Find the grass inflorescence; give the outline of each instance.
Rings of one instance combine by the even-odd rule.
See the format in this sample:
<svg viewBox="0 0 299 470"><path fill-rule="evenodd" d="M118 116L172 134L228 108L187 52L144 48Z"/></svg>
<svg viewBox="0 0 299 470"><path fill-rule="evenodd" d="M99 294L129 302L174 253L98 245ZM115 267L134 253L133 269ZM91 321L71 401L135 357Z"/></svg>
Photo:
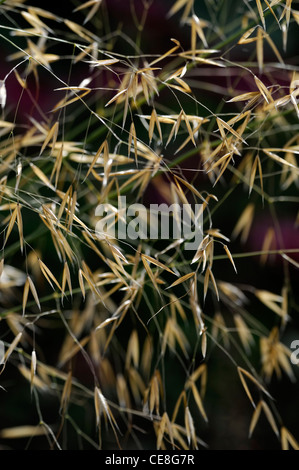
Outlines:
<svg viewBox="0 0 299 470"><path fill-rule="evenodd" d="M298 373L291 344L298 337L298 235L299 71L296 54L299 18L298 3L294 0L219 1L91 0L83 3L68 0L61 14L23 0L0 1L1 78L0 83L0 236L0 339L5 349L1 367L1 400L8 405L1 412L0 440L3 446L54 449L143 449L182 450L229 447L298 449L295 424L284 400L296 390ZM99 205L114 215L106 223L118 226L123 220L122 196L128 206L134 204L200 205L203 224L202 240L194 250L186 250L187 237L164 239L98 236ZM230 442L221 441L228 418L232 437ZM190 211L194 224L198 223L197 214Z"/></svg>

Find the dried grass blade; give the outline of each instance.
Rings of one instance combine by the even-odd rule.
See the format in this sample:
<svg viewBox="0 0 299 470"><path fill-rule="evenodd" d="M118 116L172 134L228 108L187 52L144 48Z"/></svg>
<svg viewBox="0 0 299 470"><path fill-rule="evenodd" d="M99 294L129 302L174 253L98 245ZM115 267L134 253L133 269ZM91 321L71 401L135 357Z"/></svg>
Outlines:
<svg viewBox="0 0 299 470"><path fill-rule="evenodd" d="M254 342L253 337L251 332L247 325L240 314L236 313L235 315L234 313L234 320L237 330L240 339L242 343L247 354L251 353L250 352L250 345Z"/></svg>
<svg viewBox="0 0 299 470"><path fill-rule="evenodd" d="M63 143L60 147L58 152L56 156L52 171L50 179L50 182L56 172L55 183L55 187L56 189L58 185L58 181L60 174L63 158Z"/></svg>
<svg viewBox="0 0 299 470"><path fill-rule="evenodd" d="M170 319L172 320L169 320L170 326L170 333L169 338L174 344L175 340L176 340L184 354L187 359L188 356L187 349L189 345L188 341L185 335L182 330L178 325L175 320Z"/></svg>
<svg viewBox="0 0 299 470"><path fill-rule="evenodd" d="M65 98L64 98L57 103L52 110L52 112L54 112L67 106L79 100L82 100L84 96L91 92L91 89L85 89L85 91L79 95L79 94L73 98L72 98L68 100Z"/></svg>
<svg viewBox="0 0 299 470"><path fill-rule="evenodd" d="M281 316L285 315L282 309L277 303L282 303L283 299L280 295L272 294L274 293L264 290L256 290L255 293L256 297L265 305L278 315Z"/></svg>
<svg viewBox="0 0 299 470"><path fill-rule="evenodd" d="M23 426L19 426L8 428L3 428L0 432L0 437L3 439L14 439L27 438L31 438L35 436L40 436L48 434L46 429L45 428L40 426L35 426L25 425Z"/></svg>
<svg viewBox="0 0 299 470"><path fill-rule="evenodd" d="M223 245L223 247L233 267L236 273L237 273L237 270L232 256L229 249L228 249L227 245Z"/></svg>
<svg viewBox="0 0 299 470"><path fill-rule="evenodd" d="M21 13L22 15L33 28L36 29L36 33L39 34L43 33L43 35L45 31L49 31L53 33L53 31L44 23L40 20L36 13L33 9L28 8L28 11L22 11Z"/></svg>
<svg viewBox="0 0 299 470"><path fill-rule="evenodd" d="M249 195L251 194L255 178L257 168L258 158L259 157L256 157L252 166L250 174L249 189Z"/></svg>
<svg viewBox="0 0 299 470"><path fill-rule="evenodd" d="M162 132L159 119L158 118L156 110L154 108L153 113L154 111L154 116L156 127L157 127L160 139L160 143L161 142L163 141Z"/></svg>
<svg viewBox="0 0 299 470"><path fill-rule="evenodd" d="M260 416L261 411L262 407L262 402L260 401L254 411L252 417L249 428L249 437L250 439L252 435L257 423Z"/></svg>
<svg viewBox="0 0 299 470"><path fill-rule="evenodd" d="M102 405L99 394L99 390L98 387L95 387L94 392L94 402L96 418L96 423L98 427L99 425L102 412Z"/></svg>
<svg viewBox="0 0 299 470"><path fill-rule="evenodd" d="M175 155L181 151L189 142L191 140L191 136L189 134L188 136L185 140L181 145L179 148L177 148L174 154ZM193 136L194 136L201 126L201 124L197 126L192 132Z"/></svg>
<svg viewBox="0 0 299 470"><path fill-rule="evenodd" d="M279 431L278 429L272 413L269 407L265 401L262 401L262 407L269 423L272 429L277 436L279 436Z"/></svg>
<svg viewBox="0 0 299 470"><path fill-rule="evenodd" d="M170 441L172 445L172 448L175 449L174 440L173 426L171 422L167 413L165 411L166 422L166 426L167 432L170 438Z"/></svg>
<svg viewBox="0 0 299 470"><path fill-rule="evenodd" d="M134 122L132 122L130 128L128 142L128 157L129 157L131 150L132 140L133 142L135 159L135 163L137 167L138 165L138 157L137 140L136 131L135 127Z"/></svg>
<svg viewBox="0 0 299 470"><path fill-rule="evenodd" d="M80 342L76 340L76 342L72 348L68 348L65 352L61 357L59 363L60 368L72 358L76 356L78 352L82 351L82 350L86 344L90 341L90 336L87 336L80 340Z"/></svg>
<svg viewBox="0 0 299 470"><path fill-rule="evenodd" d="M155 112L154 108L151 114L149 125L148 133L150 142L152 141L152 137L153 137L155 123L156 119L155 115L156 111Z"/></svg>
<svg viewBox="0 0 299 470"><path fill-rule="evenodd" d="M30 383L31 393L33 388L34 383L34 379L36 372L36 367L37 363L36 352L35 350L32 351L31 360L31 376Z"/></svg>
<svg viewBox="0 0 299 470"><path fill-rule="evenodd" d="M184 119L189 135L191 140L194 145L195 147L196 145L194 137L194 132L192 130L188 117L185 113L186 112L182 111L182 116Z"/></svg>
<svg viewBox="0 0 299 470"><path fill-rule="evenodd" d="M102 0L94 0L84 3L85 7L94 5L93 6L89 12L84 20L83 24L85 24L89 21L91 20L98 10L101 4ZM82 5L75 10L77 10L81 7L83 7L83 5Z"/></svg>
<svg viewBox="0 0 299 470"><path fill-rule="evenodd" d="M130 365L131 359L135 368L138 368L139 360L139 343L138 334L136 330L133 330L128 342L126 357L125 364L126 369L128 369Z"/></svg>
<svg viewBox="0 0 299 470"><path fill-rule="evenodd" d="M299 120L299 115L298 100L297 98L298 94L298 90L295 92L291 93L290 98L291 96L291 101L295 109L298 118Z"/></svg>
<svg viewBox="0 0 299 470"><path fill-rule="evenodd" d="M235 131L230 125L220 118L217 117L217 123L220 131L221 133L221 128L223 127L229 131L231 133L239 140L240 140L246 145L248 145L246 141L242 138L242 136ZM226 139L226 136L225 137Z"/></svg>
<svg viewBox="0 0 299 470"><path fill-rule="evenodd" d="M85 2L74 9L73 12L76 12L83 9L87 8L96 4L101 4L102 0L87 0L89 1Z"/></svg>
<svg viewBox="0 0 299 470"><path fill-rule="evenodd" d="M14 339L10 345L8 349L7 349L3 359L3 363L5 364L8 360L13 351L19 342L22 336L22 332L19 332Z"/></svg>
<svg viewBox="0 0 299 470"><path fill-rule="evenodd" d="M207 292L209 282L210 278L214 287L217 298L219 301L219 294L215 278L210 267L211 266L208 266L206 272L204 280L204 299L205 299Z"/></svg>
<svg viewBox="0 0 299 470"><path fill-rule="evenodd" d="M70 208L67 213L68 215L68 222L66 230L68 231L72 231L72 225L74 218L77 200L77 191L74 191L70 202Z"/></svg>
<svg viewBox="0 0 299 470"><path fill-rule="evenodd" d="M131 406L130 396L126 381L124 377L121 373L118 373L116 379L116 389L118 400L119 403L122 408L130 408Z"/></svg>
<svg viewBox="0 0 299 470"><path fill-rule="evenodd" d="M174 79L179 85L180 86L176 86L176 88L180 91L187 93L192 93L192 91L188 84L185 81L178 77L175 77ZM174 84L169 86L175 87Z"/></svg>
<svg viewBox="0 0 299 470"><path fill-rule="evenodd" d="M0 261L0 280L3 272L4 266L4 259L3 257Z"/></svg>
<svg viewBox="0 0 299 470"><path fill-rule="evenodd" d="M273 9L272 10L272 6L273 5L269 4L268 0L265 0L265 2L267 6L271 12L275 19L279 27L280 27L280 24L279 20L276 15Z"/></svg>
<svg viewBox="0 0 299 470"><path fill-rule="evenodd" d="M40 151L40 155L41 155L48 144L52 139L52 149L54 148L57 140L59 126L59 122L57 120L48 132L44 142L42 146Z"/></svg>
<svg viewBox="0 0 299 470"><path fill-rule="evenodd" d="M153 264L171 273L172 274L176 275L173 271L164 264L158 261L150 256L143 254L142 253L141 258L147 260L148 262Z"/></svg>
<svg viewBox="0 0 299 470"><path fill-rule="evenodd" d="M0 204L2 201L3 195L5 194L6 190L7 180L7 176L5 176L0 179ZM17 191L17 187L15 189L16 193ZM17 186L17 184L15 185Z"/></svg>
<svg viewBox="0 0 299 470"><path fill-rule="evenodd" d="M59 210L57 216L58 221L62 216L62 215L67 203L68 203L69 199L71 196L72 186L69 186L69 187L65 193L60 193L58 190L57 193L61 198L62 199Z"/></svg>
<svg viewBox="0 0 299 470"><path fill-rule="evenodd" d="M281 428L281 440L282 450L289 450L289 444L291 445L294 450L299 450L299 444L291 433L283 426Z"/></svg>
<svg viewBox="0 0 299 470"><path fill-rule="evenodd" d="M38 295L34 284L30 276L27 276L27 277L29 284L30 290L39 309L40 311L41 309L41 308Z"/></svg>
<svg viewBox="0 0 299 470"><path fill-rule="evenodd" d="M240 376L246 375L245 376L250 380L264 393L271 399L273 399L271 395L269 393L257 379L250 373L246 370L240 367L238 367L238 372ZM254 405L253 399L252 402ZM244 378L243 379L245 382ZM249 394L251 397L250 393ZM243 384L243 381L242 382ZM255 405L254 406L255 408Z"/></svg>
<svg viewBox="0 0 299 470"><path fill-rule="evenodd" d="M4 110L6 104L7 94L5 83L2 79L0 82L0 102L2 110Z"/></svg>
<svg viewBox="0 0 299 470"><path fill-rule="evenodd" d="M264 16L263 9L261 3L261 1L260 0L256 0L256 2L260 18L262 22L264 30L265 29L266 29L265 19Z"/></svg>
<svg viewBox="0 0 299 470"><path fill-rule="evenodd" d="M36 166L32 163L30 163L30 167L31 167L33 171L36 175L43 183L54 191L55 191L55 189L53 185L51 183L45 174Z"/></svg>
<svg viewBox="0 0 299 470"><path fill-rule="evenodd" d="M88 43L90 43L92 39L92 38L88 31L84 28L76 23L67 19L64 19L64 23L68 26L70 30L76 33L80 37L88 41Z"/></svg>
<svg viewBox="0 0 299 470"><path fill-rule="evenodd" d="M206 22L199 19L196 14L192 14L191 25L191 29L194 29L195 33L197 33L197 34L201 40L205 48L208 48L208 44L204 33L204 26L206 26ZM191 49L194 50L196 49L196 38L192 38L193 42L191 40Z"/></svg>
<svg viewBox="0 0 299 470"><path fill-rule="evenodd" d="M101 260L105 262L106 260L106 259L102 253L100 251L93 241L91 240L90 235L90 234L84 231L83 234L84 237L87 242L91 247L96 254L98 255Z"/></svg>
<svg viewBox="0 0 299 470"><path fill-rule="evenodd" d="M252 99L258 97L260 93L258 92L248 92L236 96L229 100L227 101L230 102L247 101Z"/></svg>
<svg viewBox="0 0 299 470"><path fill-rule="evenodd" d="M100 323L96 328L96 330L97 330L101 329L105 327L109 324L117 320L118 320L119 317L118 316L114 316L112 317L107 319Z"/></svg>
<svg viewBox="0 0 299 470"><path fill-rule="evenodd" d="M160 450L161 448L163 439L166 426L166 412L164 412L161 420L159 424L157 438L157 450Z"/></svg>
<svg viewBox="0 0 299 470"><path fill-rule="evenodd" d="M251 203L246 206L246 207L242 213L232 233L232 238L236 238L242 231L242 234L241 239L243 243L247 240L252 222L253 221L255 206Z"/></svg>
<svg viewBox="0 0 299 470"><path fill-rule="evenodd" d="M176 175L174 177L176 182L179 181L185 186L194 194L200 199L204 202L207 203L207 202L195 187L182 178Z"/></svg>
<svg viewBox="0 0 299 470"><path fill-rule="evenodd" d="M184 13L184 16L187 16L192 8L193 0L177 0L170 10L169 11L167 16L168 18L175 14L176 13L182 8L185 6L186 9Z"/></svg>
<svg viewBox="0 0 299 470"><path fill-rule="evenodd" d="M112 65L119 62L119 59L110 58L110 59L99 60L85 61L88 63L93 65L93 67L107 66Z"/></svg>
<svg viewBox="0 0 299 470"><path fill-rule="evenodd" d="M207 369L207 368L206 364L201 364L191 375L189 379L190 381L195 383L201 376L206 375Z"/></svg>
<svg viewBox="0 0 299 470"><path fill-rule="evenodd" d="M191 23L191 51L193 54L196 49L196 40L197 36L196 25L194 18L192 16Z"/></svg>
<svg viewBox="0 0 299 470"><path fill-rule="evenodd" d="M293 14L294 19L297 23L298 25L299 23L299 15L298 11L293 9L292 12L292 16Z"/></svg>
<svg viewBox="0 0 299 470"><path fill-rule="evenodd" d="M259 68L259 72L262 73L263 67L264 58L263 49L263 41L264 35L263 37L263 32L260 27L259 29L258 27L256 41L257 59Z"/></svg>
<svg viewBox="0 0 299 470"><path fill-rule="evenodd" d="M263 176L261 163L260 158L261 157L257 156L257 160L259 173L260 183L262 195L262 198L264 198L263 180Z"/></svg>
<svg viewBox="0 0 299 470"><path fill-rule="evenodd" d="M124 90L119 91L113 98L106 103L105 107L109 106L109 105L115 101L121 96L125 93L129 92L128 91L128 89L124 89Z"/></svg>
<svg viewBox="0 0 299 470"><path fill-rule="evenodd" d="M143 377L148 377L150 372L151 365L151 361L153 354L153 346L151 338L147 336L144 342L143 347L141 359L141 370L143 373Z"/></svg>
<svg viewBox="0 0 299 470"><path fill-rule="evenodd" d="M285 64L284 63L283 59L278 50L275 44L271 38L268 34L264 34L264 36L266 40L270 46L277 58L281 64Z"/></svg>
<svg viewBox="0 0 299 470"><path fill-rule="evenodd" d="M217 284L214 276L210 266L209 265L207 269L210 271L210 277L212 281L213 286L217 297L217 300L219 300L219 294Z"/></svg>
<svg viewBox="0 0 299 470"><path fill-rule="evenodd" d="M223 155L211 165L208 171L209 172L213 171L214 169L220 165L224 165L231 160L232 156L231 152L230 152Z"/></svg>
<svg viewBox="0 0 299 470"><path fill-rule="evenodd" d="M53 289L54 289L53 285L50 279L54 282L59 289L60 290L62 291L61 287L56 278L50 270L40 258L39 257L38 261L40 268L45 277Z"/></svg>
<svg viewBox="0 0 299 470"><path fill-rule="evenodd" d="M185 428L187 439L189 445L190 447L191 441L193 445L197 450L197 443L196 434L195 430L194 423L190 410L188 406L186 406L185 409L185 415L184 420L185 424Z"/></svg>
<svg viewBox="0 0 299 470"><path fill-rule="evenodd" d="M150 63L149 66L151 67L158 62L164 59L173 53L180 47L180 44L177 40L178 44L174 47L172 48L161 56L162 57L159 57Z"/></svg>
<svg viewBox="0 0 299 470"><path fill-rule="evenodd" d="M101 145L93 158L87 173L85 179L87 179L94 166L100 157L103 152L104 154L104 160L107 159L107 155L109 155L108 141L107 143L106 139Z"/></svg>
<svg viewBox="0 0 299 470"><path fill-rule="evenodd" d="M27 303L29 290L29 277L28 275L24 286L22 302L23 314L24 316L25 312L25 311Z"/></svg>
<svg viewBox="0 0 299 470"><path fill-rule="evenodd" d="M207 268L204 278L204 284L203 299L205 300L206 297L209 284L210 271Z"/></svg>
<svg viewBox="0 0 299 470"><path fill-rule="evenodd" d="M252 38L250 38L251 34L253 33L256 28L256 26L254 26L246 31L241 37L238 42L238 44L246 44L251 43L256 41L256 37Z"/></svg>
<svg viewBox="0 0 299 470"><path fill-rule="evenodd" d="M83 300L85 300L85 287L83 278L82 269L80 268L78 272L78 276L80 288L83 296Z"/></svg>
<svg viewBox="0 0 299 470"><path fill-rule="evenodd" d="M155 373L151 381L150 387L149 404L149 410L151 415L155 408L157 414L159 414L160 395L159 392L159 385L156 373Z"/></svg>
<svg viewBox="0 0 299 470"><path fill-rule="evenodd" d="M169 133L168 139L166 145L167 147L169 143L174 135L175 133L175 137L176 137L178 129L178 125L175 121L170 132Z"/></svg>
<svg viewBox="0 0 299 470"><path fill-rule="evenodd" d="M134 398L136 402L140 402L141 397L143 397L145 404L147 401L149 389L146 389L144 382L137 370L133 368L130 368L128 372L129 376L130 385L132 392Z"/></svg>
<svg viewBox="0 0 299 470"><path fill-rule="evenodd" d="M264 98L267 103L273 103L273 99L270 92L264 84L258 77L254 76L254 79L257 86L260 92Z"/></svg>
<svg viewBox="0 0 299 470"><path fill-rule="evenodd" d="M221 178L226 169L232 158L232 154L228 155L230 156L226 160L222 165L219 173L216 180L214 181L213 186L215 186Z"/></svg>
<svg viewBox="0 0 299 470"><path fill-rule="evenodd" d="M64 265L62 280L62 292L65 293L66 282L67 283L68 283L69 290L71 295L72 295L72 285L70 272L69 267L67 261L66 262L65 260Z"/></svg>
<svg viewBox="0 0 299 470"><path fill-rule="evenodd" d="M276 161L282 164L290 167L294 169L298 170L298 167L297 167L291 163L284 159L280 157L276 154L271 151L267 150L268 149L263 149L263 152L271 158Z"/></svg>
<svg viewBox="0 0 299 470"><path fill-rule="evenodd" d="M196 403L199 411L200 413L203 417L206 423L207 421L208 423L208 418L205 411L201 397L196 386L194 382L190 382L190 387L192 391L193 396Z"/></svg>
<svg viewBox="0 0 299 470"><path fill-rule="evenodd" d="M293 259L284 253L283 253L280 255L290 263L296 267L297 268L299 268L299 263L297 262Z"/></svg>
<svg viewBox="0 0 299 470"><path fill-rule="evenodd" d="M17 213L18 211L16 206L15 208L11 216L10 215L10 220L8 225L4 242L4 247L6 244L13 227L17 217Z"/></svg>
<svg viewBox="0 0 299 470"><path fill-rule="evenodd" d="M284 15L285 13L286 19L286 21L287 27L288 29L290 21L291 13L291 5L293 0L286 0L286 3L285 8L283 14ZM296 11L295 12L296 14Z"/></svg>
<svg viewBox="0 0 299 470"><path fill-rule="evenodd" d="M16 207L17 213L17 218L16 216L17 221L19 236L21 253L23 253L24 243L23 228L23 224L21 212L19 202Z"/></svg>
<svg viewBox="0 0 299 470"><path fill-rule="evenodd" d="M196 275L195 272L191 272L193 273L189 273L181 277L175 281L169 286L165 289L169 289L175 287L175 286L180 284L184 282L192 277L194 277Z"/></svg>
<svg viewBox="0 0 299 470"><path fill-rule="evenodd" d="M20 160L17 166L16 176L15 191L16 193L19 187L20 182L22 175L22 163Z"/></svg>
<svg viewBox="0 0 299 470"><path fill-rule="evenodd" d="M207 357L206 356L207 346L207 336L204 330L202 333L201 346L201 350L203 358Z"/></svg>
<svg viewBox="0 0 299 470"><path fill-rule="evenodd" d="M72 373L73 372L69 371L66 379L65 382L61 396L60 405L60 412L64 413L66 411L70 398L71 394L72 382Z"/></svg>
<svg viewBox="0 0 299 470"><path fill-rule="evenodd" d="M251 394L248 387L246 382L243 376L243 369L242 372L240 367L237 368L240 379L243 386L248 397L254 408L256 408L256 407Z"/></svg>
<svg viewBox="0 0 299 470"><path fill-rule="evenodd" d="M145 269L155 288L159 294L160 296L160 293L156 279L153 274L147 261L142 255L141 258Z"/></svg>
<svg viewBox="0 0 299 470"><path fill-rule="evenodd" d="M227 66L225 64L220 62L216 62L216 60L213 60L195 56L196 57L185 54L180 54L180 56L185 58L185 59L204 64L211 65L224 68Z"/></svg>
<svg viewBox="0 0 299 470"><path fill-rule="evenodd" d="M130 264L129 262L123 254L118 247L110 243L108 243L108 245L115 259L120 266L121 267L123 266L120 264L120 260L124 262L126 264Z"/></svg>
<svg viewBox="0 0 299 470"><path fill-rule="evenodd" d="M184 389L180 394L175 405L171 421L173 423L175 422L177 415L179 411L180 406L183 401L185 407L187 403L186 391Z"/></svg>

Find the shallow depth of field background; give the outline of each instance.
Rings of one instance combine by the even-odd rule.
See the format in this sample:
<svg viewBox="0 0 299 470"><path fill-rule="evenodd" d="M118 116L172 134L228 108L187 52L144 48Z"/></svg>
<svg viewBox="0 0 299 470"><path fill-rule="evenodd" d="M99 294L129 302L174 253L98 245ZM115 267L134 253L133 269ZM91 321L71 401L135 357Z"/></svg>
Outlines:
<svg viewBox="0 0 299 470"><path fill-rule="evenodd" d="M247 438L249 425L253 411L234 367L224 352L208 343L208 384L204 403L210 423L204 424L198 414L200 428L199 435L213 449L264 449L275 450L281 447L264 416L260 419L251 439ZM255 297L247 286L254 286L274 292L281 292L284 275L282 259L277 255L271 255L265 265L261 264L260 256L242 257L235 260L238 271L237 277L227 260L220 260L214 263L213 271L215 278L238 284L243 287L251 302L250 313L269 328L273 323L273 313L265 308ZM210 109L216 112L222 101L231 96L251 91L252 82L240 67L225 69L202 66L191 71L189 75L190 87L194 86L197 97ZM0 384L6 391L0 390L0 428L6 428L21 425L37 424L37 404L30 392L28 381L18 373L12 360L0 378ZM190 29L183 25L178 29L179 21L176 14L166 21L165 17L173 2L169 0L153 0L141 37L140 49L146 54L161 54L172 46L169 38L176 38L188 50L190 40ZM290 431L299 440L298 407L299 384L293 382L283 373L280 380L274 377L269 387L269 391L279 403L279 411ZM132 3L137 15L142 15L142 1L106 0L107 30L106 34L119 28L135 42L136 28L132 19ZM247 241L243 245L238 237L229 244L231 253L240 253L260 251L268 228L274 224L267 205L263 206L261 199L256 198L256 215ZM213 225L230 237L239 216L249 200L248 189L240 183L226 199L222 210L217 210L213 216ZM7 106L9 110L6 120L15 120L26 127L29 113L37 119L39 114L26 94L22 95L20 86L13 75L7 82ZM275 207L281 233L281 245L272 248L299 248L298 226L293 223L298 211L298 203L277 203ZM299 338L299 268L290 265L289 272L294 298L290 308L292 320L286 327L282 341L289 347L292 341ZM52 319L44 319L43 350L49 364L56 365L58 350L64 339L64 330ZM70 408L81 430L96 440L97 433L93 413L93 404L78 400ZM206 175L197 171L201 157L199 152L181 164L182 175L200 191L211 186ZM57 85L52 76L41 70L38 103L46 114L56 102L55 92L51 92ZM42 392L39 396L39 403L45 422L52 423L59 419L59 397ZM149 186L143 196L143 203L147 205L165 200L163 196L168 190L167 178L159 175ZM169 354L164 359L169 401L175 404L180 373ZM32 441L28 438L11 440L0 439L1 448L18 450L27 447L34 450L47 448L46 437L36 437ZM68 82L78 82L86 76L88 64L75 64L71 71L58 62L51 65L54 72ZM292 21L289 32L287 52L284 56L286 63L299 67L298 44L298 26ZM225 57L233 62L238 63L254 60L254 45L235 46ZM223 0L221 15L222 24L231 23L234 29L241 1ZM93 378L83 358L79 353L74 364L74 375L85 387L92 387ZM287 86L289 82L289 74L287 70L268 67L266 75L258 74L265 84L276 83ZM0 38L1 79L12 68L11 63L6 60L8 55L14 52L14 48ZM90 448L87 442L81 439L70 425L63 432L67 435L68 449ZM70 12L79 2L69 2L67 6L50 4L46 8L60 16L70 16ZM55 260L55 252L48 239L41 237L37 244L38 249L49 259ZM155 448L155 436L140 419L140 425L144 430L143 444L145 448ZM114 50L122 54L132 54L127 42L119 36L112 41ZM75 114L72 126L77 133L70 138L76 140L84 139L85 129L79 127L83 117ZM195 12L201 18L208 18L207 2L195 0ZM213 193L220 199L228 190L230 178L213 188ZM169 96L162 90L159 100L161 108L169 105ZM203 310L209 314L214 311L215 305L208 297ZM264 63L275 61L272 50L265 48ZM281 50L282 44L280 31L275 32L276 46ZM174 158L170 144L163 155L170 161ZM293 185L287 196L298 197L298 186ZM15 267L23 262L18 251L12 260ZM26 232L35 231L34 220L31 227L29 211ZM252 349L252 359L258 358L258 341ZM82 12L72 14L72 19L80 24ZM96 261L92 255L86 261L96 270ZM279 177L273 176L272 190L275 195L275 185L279 184ZM0 22L5 25L8 21L0 10ZM30 2L33 6L46 7L41 1ZM299 130L299 124L294 113L293 120L295 129ZM190 101L182 99L187 114ZM99 79L98 86L104 86L104 73ZM267 26L275 22L270 15L267 19ZM32 76L29 81L34 92L35 83ZM298 367L293 367L294 375L299 378ZM107 448L116 446L114 442L107 442ZM299 253L291 256L299 263ZM124 329L124 338L131 334ZM299 5L294 2L293 9L299 9ZM232 112L238 109L231 103ZM71 307L66 299L65 308ZM0 321L0 337L3 332ZM229 104L223 106L227 112ZM2 35L8 33L0 29ZM30 158L30 148L26 157ZM185 325L187 333L192 334ZM140 134L144 131L140 125ZM20 45L25 40L20 38ZM254 7L254 2L248 2Z"/></svg>

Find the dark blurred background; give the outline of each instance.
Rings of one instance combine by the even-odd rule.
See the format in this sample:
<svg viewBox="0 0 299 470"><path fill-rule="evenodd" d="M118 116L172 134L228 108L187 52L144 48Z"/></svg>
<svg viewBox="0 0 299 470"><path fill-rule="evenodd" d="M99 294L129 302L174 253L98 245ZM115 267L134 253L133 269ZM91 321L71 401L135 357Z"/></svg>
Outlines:
<svg viewBox="0 0 299 470"><path fill-rule="evenodd" d="M251 439L247 439L249 426L253 410L242 387L235 368L228 357L219 349L208 343L208 385L204 404L210 420L206 426L200 417L195 424L202 439L209 443L210 449L226 449L275 450L281 448L265 417L261 418ZM204 66L190 72L186 77L194 87L197 99L205 105L198 110L201 116L209 114L207 109L215 112L222 106L223 111L236 112L238 108L226 106L224 102L235 94L254 90L252 80L238 67L217 70ZM173 46L170 38L178 39L184 49L190 49L190 28L186 25L179 26L178 14L166 20L166 15L174 2L170 0L152 0L140 39L140 52L150 56L161 55ZM103 0L105 15L98 14L94 24L99 24L99 31L107 37L111 36L111 48L121 54L135 55L134 45L138 35L133 17L141 18L144 10L142 0ZM237 277L227 260L214 261L213 271L216 278L244 286L257 286L262 289L280 293L284 282L284 270L281 257L273 255L265 265L261 265L259 256L235 259L238 272ZM16 425L16 423L33 424L38 422L36 404L30 393L28 382L21 376L15 377L14 365L9 363L1 379L7 392L1 391L0 421L2 428ZM274 397L282 420L299 440L298 405L299 382L292 383L284 373L280 381L275 378L268 389ZM213 225L221 230L224 235L230 237L238 217L249 202L248 189L240 183L213 215ZM245 245L237 239L230 244L230 252L260 251L268 228L275 225L268 205L256 199L256 214L250 235ZM298 226L294 224L298 211L298 203L281 202L274 205L281 235L281 242L277 248L299 248ZM28 114L40 119L42 114L35 109L32 101L26 93L21 95L20 87L13 75L7 82L8 106L10 118L16 115L20 125L26 125ZM237 31L239 26L236 20L244 8L243 2L224 0L217 14L223 25L223 31L207 29L207 42L211 48L231 34L230 25ZM229 192L231 175L224 178L224 182L212 189L209 179L200 172L193 172L201 166L201 152L195 152L193 156L180 165L180 169L189 180L195 182L199 190L208 190L220 199ZM289 277L294 299L289 308L290 322L284 331L283 342L289 347L292 341L299 338L298 301L299 269L289 265ZM49 111L57 99L53 89L59 85L53 76L41 71L39 88L36 98L44 113ZM291 21L286 52L284 56L287 64L298 66L298 26ZM259 303L249 289L246 293L251 302L250 313L271 329L275 315ZM67 17L81 24L84 15L80 11L71 15L71 10L81 3L69 1L48 5L48 10L62 17ZM86 433L95 434L94 424L87 413L92 410L92 405L83 402L73 406L74 415ZM235 64L254 60L254 45L235 46L224 56ZM160 176L157 184L150 185L142 200L147 204L163 200L163 191L167 191L168 179ZM57 410L58 398L40 395L40 403L45 421L54 422L59 418ZM26 446L35 449L46 447L45 438L41 437L33 440L0 441L2 448L22 449ZM288 87L290 75L287 69L270 68L270 72L260 76L267 83L278 83ZM9 43L0 38L1 79L11 70L12 64L6 61L6 56L16 51ZM169 401L175 401L178 372L170 357L166 366L169 385ZM195 12L199 18L210 20L211 8L208 1L195 1ZM85 77L88 67L76 65L71 72L71 80L76 84ZM268 16L266 25L277 30L272 37L282 54L282 36L273 19ZM53 72L68 82L70 73L59 62L52 64ZM70 448L80 447L81 443L76 432L68 428ZM280 177L273 177L273 181L264 182L269 191L276 195ZM163 92L159 99L161 109L176 106L169 102L169 95ZM259 345L258 340L251 351L258 371L261 365L258 359ZM57 342L51 352L51 336L48 340L49 360L55 362ZM182 98L186 113L195 113L191 100ZM273 53L268 46L265 50L265 63L274 61ZM208 300L204 311L213 317L214 305ZM170 146L163 154L169 163L173 157ZM68 55L70 51L69 46L59 45L60 53ZM286 196L297 197L298 192L297 187L286 192ZM0 24L10 24L10 20L1 13ZM31 6L44 7L41 1L30 1ZM30 77L32 88L36 91L35 77ZM84 379L88 384L91 379L87 371ZM76 117L72 125L79 125L80 117ZM110 34L117 29L121 33L116 37ZM148 440L149 446L154 445L153 435ZM55 335L58 343L64 339L61 331L61 337ZM294 372L298 380L298 368L294 366ZM296 124L296 115L289 119ZM293 260L299 262L298 256L292 255ZM24 38L20 38L20 45L25 43ZM66 28L61 23L61 31ZM53 46L54 53L58 46Z"/></svg>

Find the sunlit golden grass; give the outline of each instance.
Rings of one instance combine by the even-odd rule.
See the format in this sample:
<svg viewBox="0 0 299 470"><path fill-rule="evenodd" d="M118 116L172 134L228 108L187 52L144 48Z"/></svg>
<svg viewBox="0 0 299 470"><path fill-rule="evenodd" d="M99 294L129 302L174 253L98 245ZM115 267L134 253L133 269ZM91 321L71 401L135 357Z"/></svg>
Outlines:
<svg viewBox="0 0 299 470"><path fill-rule="evenodd" d="M206 1L206 9L193 0L173 0L165 11L165 30L171 20L177 26L178 38L169 37L155 54L143 49L143 36L151 26L147 20L159 1L141 0L138 5L126 0L131 18L130 36L120 24L115 32L110 28L118 14L106 0L67 1L67 19L25 1L3 0L0 6L0 42L6 60L0 82L0 217L1 239L0 270L0 338L6 348L1 367L1 388L18 403L24 400L17 384L26 385L34 411L19 419L16 413L0 425L0 442L28 439L29 448L67 449L77 445L67 439L69 430L78 437L78 448L111 449L197 449L213 447L209 440L210 419L213 414L213 394L222 394L223 386L215 376L215 360L228 359L248 410L248 435L244 435L244 446L257 432L262 415L267 419L266 431L274 435L273 448L298 449L298 445L271 389L272 380L284 380L288 387L295 386L298 373L291 361L290 343L298 333L298 235L299 71L288 47L298 33L298 2L292 0L240 2L230 21L222 2ZM162 202L184 205L200 204L204 223L202 240L193 252L185 249L186 238L164 240L111 238L97 233L97 207L101 204L115 216L105 219L110 228L124 220L123 208L118 206L121 195L127 197L127 205ZM262 235L261 245L253 251L249 244L259 213L270 213L272 224ZM297 237L296 246L285 246L281 215L285 209ZM272 285L266 277L274 256L280 260L279 280ZM44 418L43 400L52 401L53 418ZM197 225L197 215L190 209L191 220ZM243 262L250 263L256 260L246 273Z"/></svg>

